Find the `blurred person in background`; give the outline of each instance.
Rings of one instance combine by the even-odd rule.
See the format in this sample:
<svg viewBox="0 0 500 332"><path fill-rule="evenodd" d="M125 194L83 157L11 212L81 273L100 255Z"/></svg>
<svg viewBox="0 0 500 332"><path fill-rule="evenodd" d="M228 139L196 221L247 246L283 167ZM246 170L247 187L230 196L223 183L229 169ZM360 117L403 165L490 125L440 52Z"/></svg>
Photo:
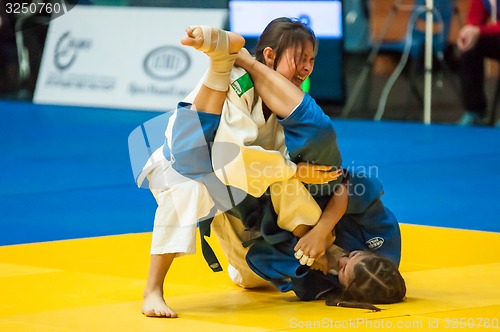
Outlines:
<svg viewBox="0 0 500 332"><path fill-rule="evenodd" d="M459 122L460 125L480 125L485 124L487 105L487 101L484 86L485 77L484 70L484 59L489 58L500 60L500 8L498 0L471 0L467 21L466 25L460 29L457 40L457 47L462 52L461 57L462 60L460 74L462 89L463 106L465 112Z"/></svg>
<svg viewBox="0 0 500 332"><path fill-rule="evenodd" d="M16 42L14 32L13 15L7 13L5 0L0 0L0 95L4 95L17 89L17 76L18 78L17 70L18 66Z"/></svg>

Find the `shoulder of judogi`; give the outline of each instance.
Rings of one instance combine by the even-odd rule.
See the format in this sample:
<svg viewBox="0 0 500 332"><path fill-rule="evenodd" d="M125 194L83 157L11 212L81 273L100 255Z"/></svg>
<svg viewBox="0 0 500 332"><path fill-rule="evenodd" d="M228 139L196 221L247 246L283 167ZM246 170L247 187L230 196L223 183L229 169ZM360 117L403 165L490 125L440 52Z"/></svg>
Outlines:
<svg viewBox="0 0 500 332"><path fill-rule="evenodd" d="M249 95L253 97L254 89L254 85L252 80L249 74L243 68L237 67L233 67L230 77L230 90L234 91L234 92L238 97L243 98Z"/></svg>

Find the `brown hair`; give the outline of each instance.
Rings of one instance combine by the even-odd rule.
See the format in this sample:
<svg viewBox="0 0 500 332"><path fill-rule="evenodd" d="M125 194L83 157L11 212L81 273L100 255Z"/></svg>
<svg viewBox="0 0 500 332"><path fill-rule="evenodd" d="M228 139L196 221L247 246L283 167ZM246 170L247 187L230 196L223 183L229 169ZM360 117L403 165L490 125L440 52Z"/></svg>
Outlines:
<svg viewBox="0 0 500 332"><path fill-rule="evenodd" d="M276 70L277 65L283 54L290 47L298 47L303 48L306 42L309 41L312 43L315 55L317 52L318 44L314 32L308 27L299 21L300 20L285 17L281 17L275 19L268 24L259 38L255 52L256 59L260 62L265 64L263 52L266 47L271 47L276 54L273 70ZM302 54L299 54L300 57L295 59L297 64Z"/></svg>
<svg viewBox="0 0 500 332"><path fill-rule="evenodd" d="M405 282L398 269L393 262L383 257L370 253L354 267L353 273L354 277L348 287L344 289L339 293L329 295L326 299L326 304L330 306L335 306L370 309L376 311L381 311L373 304L388 304L400 302L404 299L406 292L406 287Z"/></svg>

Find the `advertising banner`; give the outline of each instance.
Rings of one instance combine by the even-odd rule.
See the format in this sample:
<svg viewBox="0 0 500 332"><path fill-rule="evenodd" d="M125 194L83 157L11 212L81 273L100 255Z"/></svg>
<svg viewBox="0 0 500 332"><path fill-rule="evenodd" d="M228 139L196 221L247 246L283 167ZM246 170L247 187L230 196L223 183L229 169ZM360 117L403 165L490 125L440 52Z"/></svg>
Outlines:
<svg viewBox="0 0 500 332"><path fill-rule="evenodd" d="M219 27L223 27L227 19L227 9L153 8L85 6L79 5L60 17L51 21L48 32L34 98L34 103L101 107L163 111L174 109L179 101L191 91L207 69L208 57L203 53L180 44L181 38L185 36L185 27L202 24Z"/></svg>

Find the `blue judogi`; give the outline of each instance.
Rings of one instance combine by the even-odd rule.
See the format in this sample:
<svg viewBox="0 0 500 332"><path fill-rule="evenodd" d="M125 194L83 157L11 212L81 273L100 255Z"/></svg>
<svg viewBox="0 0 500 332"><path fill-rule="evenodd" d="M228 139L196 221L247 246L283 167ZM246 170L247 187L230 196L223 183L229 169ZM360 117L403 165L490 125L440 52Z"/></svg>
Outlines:
<svg viewBox="0 0 500 332"><path fill-rule="evenodd" d="M383 186L378 179L369 177L361 173L349 175L349 197L347 211L335 227L336 237L335 244L347 251L368 250L388 258L399 266L401 255L401 236L398 222L393 213L382 204ZM276 215L269 211L264 214L260 229L264 237L254 242L247 255L247 262L253 271L261 277L272 282L282 292L293 290L301 300L313 300L320 294L335 287L341 287L336 276L330 275L324 276L321 272L312 270L308 267L301 265L294 255L294 247L298 240L290 233L279 228L276 223ZM326 165L339 165L342 160L337 146L336 137L331 121L323 112L310 96L306 94L302 102L289 117L280 121L284 127L286 144L293 162L306 161ZM309 187L312 194L322 209L327 205L333 186L329 186L327 192ZM363 188L362 194L358 194L354 188Z"/></svg>
<svg viewBox="0 0 500 332"><path fill-rule="evenodd" d="M371 251L387 258L399 266L401 255L401 236L398 222L393 213L383 205L380 198L383 193L381 182L377 179L366 177L361 174L353 174L350 178L351 183L365 186L366 190L361 196L350 192L347 211L335 227L336 237L335 244L347 251L362 250ZM247 255L247 262L254 272L263 278L272 282L280 290L284 292L292 290L303 300L312 300L319 294L334 287L340 287L335 276L325 276L320 272L311 270L307 267L300 264L294 256L294 248L298 240L290 233L277 228L271 217L263 220L261 228L263 232L263 238L256 241L250 249ZM327 198L318 201L323 208L326 204ZM300 280L309 274L306 280Z"/></svg>

